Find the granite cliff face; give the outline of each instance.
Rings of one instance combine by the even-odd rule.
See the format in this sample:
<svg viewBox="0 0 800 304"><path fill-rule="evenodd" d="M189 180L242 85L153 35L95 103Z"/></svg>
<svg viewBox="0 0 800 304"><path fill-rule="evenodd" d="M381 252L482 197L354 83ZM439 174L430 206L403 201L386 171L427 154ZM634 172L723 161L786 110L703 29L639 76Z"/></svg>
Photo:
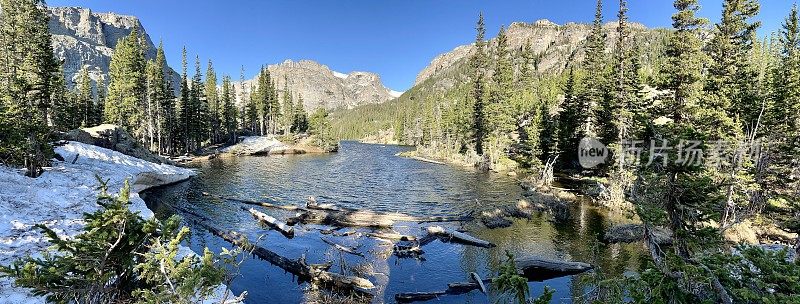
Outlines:
<svg viewBox="0 0 800 304"><path fill-rule="evenodd" d="M333 71L326 66L314 61L306 60L295 61L287 60L279 64L269 65L268 69L277 89L282 93L288 81L288 87L295 97L302 95L305 109L310 112L318 108L334 109L349 108L361 105L380 103L387 101L399 96L400 92L393 91L385 87L377 74L366 72L353 72L346 74ZM242 88L248 93L254 86L256 79L244 81L244 86L236 84L237 93L241 93Z"/></svg>
<svg viewBox="0 0 800 304"><path fill-rule="evenodd" d="M50 28L52 34L54 53L57 58L63 61L64 72L69 86L73 87L78 78L81 68L86 66L93 81L107 84L109 80L108 76L109 64L118 40L130 34L133 28L138 28L145 38L148 48L146 56L151 59L156 57L156 47L137 17L112 13L97 13L85 8L71 7L50 7ZM399 96L401 92L396 92L385 88L377 74L365 72L353 72L346 74L333 71L326 66L313 61L304 60L296 62L289 60L282 63L269 66L269 70L278 89L282 91L286 82L295 96L302 95L306 109L310 111L323 107L327 109L350 108L360 105L385 102ZM180 75L169 67L165 72L172 75L173 88L179 93ZM254 80L247 80L243 88L247 91L253 87ZM241 90L243 86L236 84L237 92Z"/></svg>
<svg viewBox="0 0 800 304"><path fill-rule="evenodd" d="M146 55L149 60L156 57L156 48L143 26L136 17L109 13L97 13L85 8L71 7L49 7L50 21L49 26L52 36L54 53L56 58L63 61L63 66L68 85L72 87L77 80L81 67L86 66L89 70L90 77L96 82L108 83L108 71L111 58L118 40L130 34L133 28L137 27L144 37L148 47ZM180 85L180 75L170 68L165 73L171 72L174 86Z"/></svg>
<svg viewBox="0 0 800 304"><path fill-rule="evenodd" d="M508 27L506 32L509 48L513 50L521 50L529 40L538 60L536 67L539 73L554 72L560 72L571 64L580 62L584 55L584 44L591 30L591 24L568 23L564 25L559 25L547 20L539 20L533 23L514 22ZM452 77L438 77L453 71L458 68L462 68L474 51L474 44L458 46L450 52L439 55L433 59L431 63L420 72L416 78L415 85L419 85L426 80L435 78L437 87L448 87L452 85ZM608 52L615 42L617 23L609 22L604 25ZM646 29L642 24L630 23L629 27L634 36L651 33L653 31ZM497 44L496 37L488 41L489 48L495 48Z"/></svg>

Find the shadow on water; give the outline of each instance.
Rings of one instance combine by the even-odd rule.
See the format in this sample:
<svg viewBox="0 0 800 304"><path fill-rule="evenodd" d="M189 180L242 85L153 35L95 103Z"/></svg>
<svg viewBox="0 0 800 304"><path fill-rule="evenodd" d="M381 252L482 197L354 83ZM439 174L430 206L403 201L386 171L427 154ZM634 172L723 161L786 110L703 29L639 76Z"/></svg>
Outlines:
<svg viewBox="0 0 800 304"><path fill-rule="evenodd" d="M199 175L188 182L149 191L144 198L160 218L174 213L170 206L176 205L204 215L220 228L240 231L262 246L292 260L304 255L310 263L334 262L331 271L357 274L370 280L378 286L376 302L394 303L394 294L404 292L445 290L449 282L469 282L469 272L476 272L485 278L490 277L505 258L506 249L519 257L532 256L589 262L598 266L606 273L619 274L634 267L641 250L638 245L606 245L597 243L597 236L610 222L608 215L584 200L573 205L571 219L555 224L549 215L541 214L530 220L516 220L511 228L487 229L478 222L444 225L468 230L471 234L499 245L488 249L436 241L424 247L424 261L391 257L391 247L362 235L369 230L358 229L358 233L344 237L325 236L318 230L329 227L314 225L298 225L293 240L288 240L276 231L265 230L235 203L202 196L203 192L229 197L269 201L284 204L300 204L309 196L315 196L320 203L333 203L345 207L404 213L417 216L455 216L514 203L522 197L522 190L513 178L401 158L394 155L411 148L343 142L339 154L220 158L203 163L198 169ZM309 294L307 284L302 284L279 268L259 260L247 258L238 271L242 273L230 286L234 292L248 291L247 303L297 303L307 301ZM530 283L532 295L538 295L546 285L556 289L553 303L572 303L574 297L582 295L586 288L578 283L579 275ZM230 245L194 226L189 245L197 251L206 246L216 252ZM487 303L487 296L474 291L464 295L441 297L436 303ZM321 237L332 238L342 244L359 248L367 258L341 253L322 241ZM421 226L415 223L400 223L394 230L407 234L421 235ZM292 214L287 211L259 209L277 218L284 219Z"/></svg>

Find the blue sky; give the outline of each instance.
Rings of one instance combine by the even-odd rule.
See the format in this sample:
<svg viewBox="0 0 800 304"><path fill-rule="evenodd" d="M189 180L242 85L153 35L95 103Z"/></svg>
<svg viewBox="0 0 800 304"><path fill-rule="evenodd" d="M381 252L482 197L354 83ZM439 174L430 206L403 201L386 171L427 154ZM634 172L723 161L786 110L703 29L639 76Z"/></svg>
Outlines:
<svg viewBox="0 0 800 304"><path fill-rule="evenodd" d="M49 6L81 6L100 12L110 11L138 16L155 43L163 39L170 65L179 69L181 48L185 45L191 57L198 54L204 64L210 57L218 74L228 74L238 80L240 67L244 65L246 78L251 78L262 64L273 64L286 60L312 59L340 72L367 71L378 73L387 87L401 92L412 86L417 73L437 55L474 40L474 25L479 12L484 11L489 36L493 38L500 26L517 21L531 22L540 19L547 19L560 24L568 22L592 22L595 0L522 0L500 1L476 0L437 0L433 1L411 0L382 1L370 0L276 0L272 1L160 0L111 1L107 0L48 0ZM651 27L669 27L671 23L672 0L629 0L631 19ZM762 11L759 19L763 21L761 36L777 30L794 1L790 0L762 0ZM715 21L719 18L722 0L700 0L702 7L701 15ZM617 0L604 0L604 16L607 21L616 19Z"/></svg>

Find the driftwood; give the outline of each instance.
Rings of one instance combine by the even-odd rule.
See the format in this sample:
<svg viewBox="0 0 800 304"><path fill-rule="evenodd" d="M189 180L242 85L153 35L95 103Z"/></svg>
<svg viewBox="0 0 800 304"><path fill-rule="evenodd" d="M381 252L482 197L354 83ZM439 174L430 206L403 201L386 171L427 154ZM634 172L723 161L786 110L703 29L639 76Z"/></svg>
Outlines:
<svg viewBox="0 0 800 304"><path fill-rule="evenodd" d="M279 255L267 249L251 243L244 235L234 231L223 231L209 224L211 220L206 217L179 207L174 206L174 208L187 214L193 215L197 219L193 221L201 227L207 230L212 234L219 237L228 242L288 272L301 278L330 285L335 287L358 291L375 289L375 286L370 281L363 278L328 272L331 264L323 264L319 265L311 264L307 264L304 257L296 260L292 260Z"/></svg>
<svg viewBox="0 0 800 304"><path fill-rule="evenodd" d="M451 241L468 245L487 248L495 247L496 245L484 240L482 240L464 233L456 231L446 229L440 226L432 226L425 228L430 235L437 236L444 241Z"/></svg>
<svg viewBox="0 0 800 304"><path fill-rule="evenodd" d="M479 275L475 272L471 272L470 275L474 282L478 284L479 288L480 291L485 294L487 293L487 289L484 284L482 280Z"/></svg>
<svg viewBox="0 0 800 304"><path fill-rule="evenodd" d="M537 281L543 281L548 279L577 274L593 269L593 266L589 264L580 262L572 262L551 260L537 257L518 259L515 262L517 267L520 271L528 280Z"/></svg>
<svg viewBox="0 0 800 304"><path fill-rule="evenodd" d="M356 248L346 246L338 244L330 240L323 238L321 238L322 241L327 244L332 246L340 251L355 255L362 257L364 257L363 253L358 252Z"/></svg>
<svg viewBox="0 0 800 304"><path fill-rule="evenodd" d="M279 221L273 217L258 211L252 208L247 209L247 208L242 207L242 209L247 211L255 218L261 222L265 224L271 228L278 231L286 237L290 239L294 237L294 228L287 225Z"/></svg>
<svg viewBox="0 0 800 304"><path fill-rule="evenodd" d="M399 293L395 295L396 302L405 303L433 300L446 295L459 295L480 289L484 282L490 282L490 280L483 280L480 284L473 282L457 282L448 284L448 290L428 292L417 292Z"/></svg>
<svg viewBox="0 0 800 304"><path fill-rule="evenodd" d="M381 239L395 241L414 241L418 239L415 236L407 235L400 234L392 232L387 233L381 232L375 232L371 233L366 234L371 237Z"/></svg>

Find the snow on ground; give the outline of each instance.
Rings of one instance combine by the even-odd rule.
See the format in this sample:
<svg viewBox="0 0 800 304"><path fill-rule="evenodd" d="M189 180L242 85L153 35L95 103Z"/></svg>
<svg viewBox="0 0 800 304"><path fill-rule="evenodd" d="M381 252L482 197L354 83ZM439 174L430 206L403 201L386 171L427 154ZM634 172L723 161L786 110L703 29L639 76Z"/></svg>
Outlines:
<svg viewBox="0 0 800 304"><path fill-rule="evenodd" d="M62 236L74 236L83 224L82 217L83 213L96 211L99 207L95 201L98 193L96 175L108 180L108 192L117 193L126 179L130 181L132 187L130 208L146 218L154 216L137 193L151 187L173 183L187 179L196 174L192 170L161 164L152 163L100 147L74 142L54 149L65 161L54 161L53 166L37 179L26 177L15 170L0 166L0 264L7 265L20 258L31 255L35 256L49 245L37 229L32 229L34 224L42 223L53 229ZM32 296L24 289L14 287L8 279L0 279L0 303L44 303L44 298ZM218 294L225 290L221 285Z"/></svg>
<svg viewBox="0 0 800 304"><path fill-rule="evenodd" d="M334 71L332 71L335 77L342 78L342 79L346 79L348 76L349 75L340 72Z"/></svg>
<svg viewBox="0 0 800 304"><path fill-rule="evenodd" d="M389 95L395 98L399 97L405 92L400 92L392 90L389 90Z"/></svg>
<svg viewBox="0 0 800 304"><path fill-rule="evenodd" d="M283 149L288 148L288 146L271 136L247 136L240 142L235 145L222 149L222 152L237 154L267 154L270 150L277 149Z"/></svg>

